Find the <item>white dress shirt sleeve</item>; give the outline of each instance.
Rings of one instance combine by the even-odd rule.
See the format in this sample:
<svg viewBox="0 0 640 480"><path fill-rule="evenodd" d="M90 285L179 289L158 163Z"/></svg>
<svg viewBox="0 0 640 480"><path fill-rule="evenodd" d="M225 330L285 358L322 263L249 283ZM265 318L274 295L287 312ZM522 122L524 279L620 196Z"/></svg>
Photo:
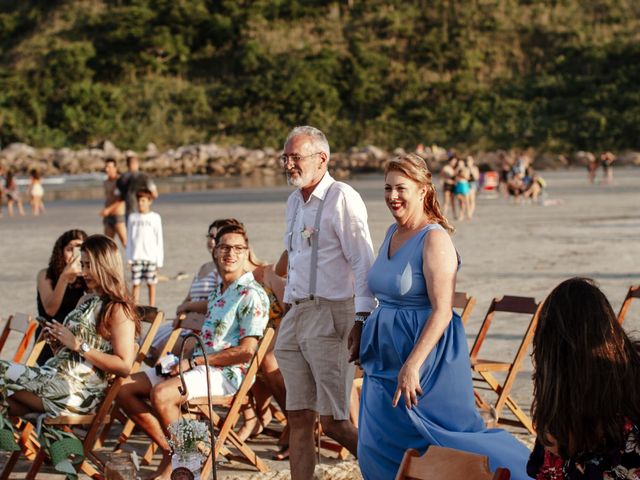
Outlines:
<svg viewBox="0 0 640 480"><path fill-rule="evenodd" d="M376 301L368 286L368 273L375 259L373 247L368 225L368 216L365 204L359 194L353 190L343 192L340 196L333 220L333 226L342 246L343 254L351 266L354 277L355 299L355 312L371 312L376 306Z"/></svg>

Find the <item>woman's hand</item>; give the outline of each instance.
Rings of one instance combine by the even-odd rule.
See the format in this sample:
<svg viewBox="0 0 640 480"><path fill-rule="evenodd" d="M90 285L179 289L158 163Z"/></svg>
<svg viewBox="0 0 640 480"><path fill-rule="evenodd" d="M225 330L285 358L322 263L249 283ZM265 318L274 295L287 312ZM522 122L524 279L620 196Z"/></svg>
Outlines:
<svg viewBox="0 0 640 480"><path fill-rule="evenodd" d="M49 336L63 346L73 351L77 352L80 350L80 346L82 342L75 337L75 336L67 327L56 321L51 321L47 327Z"/></svg>
<svg viewBox="0 0 640 480"><path fill-rule="evenodd" d="M78 261L77 261L79 257L73 257L71 261L66 265L61 273L59 278L65 280L69 284L75 282L76 278L81 275L81 269Z"/></svg>
<svg viewBox="0 0 640 480"><path fill-rule="evenodd" d="M404 397L405 403L407 408L410 409L418 404L418 396L423 394L420 383L419 367L409 362L405 362L398 375L398 385L393 398L393 407L396 407L399 401L401 396Z"/></svg>

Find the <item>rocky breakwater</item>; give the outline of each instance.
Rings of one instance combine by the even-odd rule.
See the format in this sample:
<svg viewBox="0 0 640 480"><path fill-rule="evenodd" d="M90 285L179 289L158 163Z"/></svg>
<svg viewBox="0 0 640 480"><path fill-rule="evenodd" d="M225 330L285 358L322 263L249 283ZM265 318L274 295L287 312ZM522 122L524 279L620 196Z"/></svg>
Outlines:
<svg viewBox="0 0 640 480"><path fill-rule="evenodd" d="M251 149L240 146L221 146L214 143L187 145L161 152L154 144L149 144L144 152L139 152L143 171L158 177L188 175L234 176L271 176L281 173L278 157L281 152L274 148ZM106 159L115 159L123 170L126 156L132 152L128 150L121 150L108 140L100 144L80 149L69 149L35 148L22 143L12 143L0 151L0 164L18 174L26 174L33 169L38 169L43 176L90 173L102 170ZM355 147L343 152L332 153L330 166L334 175L342 179L354 173L381 172L385 162L396 155L406 153L401 147L390 152L370 145L363 147ZM525 152L514 151L474 152L477 164L484 170L498 170L504 158L514 159L525 154L532 158L534 167L541 169L554 169L586 165L593 153L587 152L577 152L566 156L529 150ZM426 160L433 171L437 173L448 158L447 150L433 146L419 152ZM617 154L616 165L640 165L640 152L622 152ZM467 153L459 153L458 157L464 157Z"/></svg>

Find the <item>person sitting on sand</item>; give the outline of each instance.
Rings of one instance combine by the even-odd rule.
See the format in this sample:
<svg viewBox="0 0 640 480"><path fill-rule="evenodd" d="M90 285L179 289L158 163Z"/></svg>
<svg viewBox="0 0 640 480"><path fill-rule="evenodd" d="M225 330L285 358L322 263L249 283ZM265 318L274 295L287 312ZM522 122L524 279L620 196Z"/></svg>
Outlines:
<svg viewBox="0 0 640 480"><path fill-rule="evenodd" d="M534 385L533 420L537 433L537 438L527 466L528 475L538 480L618 479L640 479L640 344L629 338L618 321L607 298L590 278L572 278L561 283L552 291L543 304L533 342Z"/></svg>
<svg viewBox="0 0 640 480"><path fill-rule="evenodd" d="M534 202L538 202L539 198L542 198L546 185L546 181L536 172L530 167L528 175L529 181L528 186L524 188L523 194L524 198L528 198Z"/></svg>

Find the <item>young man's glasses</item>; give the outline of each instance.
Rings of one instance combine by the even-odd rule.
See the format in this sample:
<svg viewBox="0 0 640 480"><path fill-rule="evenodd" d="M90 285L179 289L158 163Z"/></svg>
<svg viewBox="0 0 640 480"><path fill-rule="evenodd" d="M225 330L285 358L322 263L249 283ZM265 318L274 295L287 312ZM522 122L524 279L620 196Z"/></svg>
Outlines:
<svg viewBox="0 0 640 480"><path fill-rule="evenodd" d="M216 246L216 249L220 251L221 253L226 254L230 253L232 251L236 254L241 254L245 251L248 250L248 247L243 245L233 245L221 244Z"/></svg>
<svg viewBox="0 0 640 480"><path fill-rule="evenodd" d="M288 155L283 153L279 158L281 165L283 166L287 165L290 160L295 164L299 164L302 160L319 154L323 152L316 152L311 154L303 156L299 154L292 154Z"/></svg>

